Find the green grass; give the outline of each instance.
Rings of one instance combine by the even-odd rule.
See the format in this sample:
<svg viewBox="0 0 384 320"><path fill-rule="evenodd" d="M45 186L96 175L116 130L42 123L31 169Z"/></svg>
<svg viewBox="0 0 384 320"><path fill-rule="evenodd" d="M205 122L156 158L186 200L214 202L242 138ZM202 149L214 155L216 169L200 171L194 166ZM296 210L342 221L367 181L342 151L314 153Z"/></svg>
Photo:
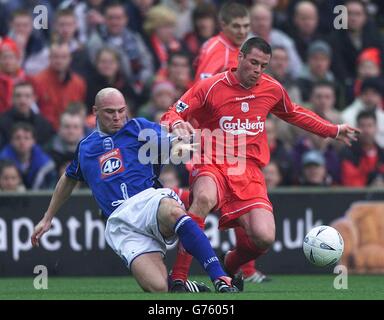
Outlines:
<svg viewBox="0 0 384 320"><path fill-rule="evenodd" d="M249 300L272 300L289 299L300 300L315 299L346 300L353 299L384 300L384 276L348 275L348 290L337 290L333 288L334 275L273 275L271 282L260 284L246 284L245 291L239 294L218 294L214 293L196 294L150 294L142 292L132 277L99 277L95 278L87 277L77 278L73 277L63 278L49 277L48 290L34 290L32 278L6 278L0 279L0 300L14 300L18 299L37 300L86 300L90 299L103 300L116 299L139 300L153 300L164 299L179 300L183 299L194 300L217 300L221 299L228 300L232 299ZM210 283L206 277L194 277L194 279Z"/></svg>

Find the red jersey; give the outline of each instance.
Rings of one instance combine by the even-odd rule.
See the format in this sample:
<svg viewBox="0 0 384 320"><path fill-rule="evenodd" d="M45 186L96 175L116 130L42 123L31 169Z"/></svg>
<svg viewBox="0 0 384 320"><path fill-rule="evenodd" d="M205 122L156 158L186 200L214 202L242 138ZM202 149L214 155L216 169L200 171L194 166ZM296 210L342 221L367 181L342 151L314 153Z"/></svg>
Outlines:
<svg viewBox="0 0 384 320"><path fill-rule="evenodd" d="M269 163L270 155L265 128L265 122L269 112L290 123L323 137L337 137L339 127L323 119L313 112L294 103L290 99L286 91L280 83L269 75L263 74L254 87L247 89L240 84L234 73L234 68L233 70L218 74L210 78L198 82L179 99L162 117L161 122L171 127L182 120L191 122L195 128L214 130L221 130L225 136L231 135L236 136L245 136L246 141L246 159L260 167ZM234 155L238 156L239 145L234 144ZM212 154L213 159L217 159L214 148ZM237 139L232 139L236 143Z"/></svg>
<svg viewBox="0 0 384 320"><path fill-rule="evenodd" d="M196 62L197 67L196 68L195 82L201 79L208 78L218 73L225 71L237 66L238 60L238 56L240 48L233 44L222 32L206 41L202 47L199 55Z"/></svg>
<svg viewBox="0 0 384 320"><path fill-rule="evenodd" d="M384 173L384 149L376 145L369 149L364 149L360 143L353 143L351 148L345 148L341 153L341 179L342 185L346 186L361 187L369 185L372 180Z"/></svg>

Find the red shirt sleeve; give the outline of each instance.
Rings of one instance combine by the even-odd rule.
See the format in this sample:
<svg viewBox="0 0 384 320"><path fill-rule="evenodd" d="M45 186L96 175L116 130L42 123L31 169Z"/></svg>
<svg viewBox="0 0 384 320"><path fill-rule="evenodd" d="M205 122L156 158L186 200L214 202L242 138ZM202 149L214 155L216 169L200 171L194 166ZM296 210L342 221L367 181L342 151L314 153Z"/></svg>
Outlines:
<svg viewBox="0 0 384 320"><path fill-rule="evenodd" d="M170 132L172 128L177 122L184 121L189 121L193 118L193 114L203 107L211 82L211 78L197 83L182 96L174 105L170 107L166 113L162 116L160 121L162 125L167 127Z"/></svg>
<svg viewBox="0 0 384 320"><path fill-rule="evenodd" d="M271 111L275 115L283 120L301 128L305 130L318 135L322 137L330 137L335 138L338 134L338 126L322 118L312 111L296 104L291 101L285 89L281 85L282 96L280 100Z"/></svg>

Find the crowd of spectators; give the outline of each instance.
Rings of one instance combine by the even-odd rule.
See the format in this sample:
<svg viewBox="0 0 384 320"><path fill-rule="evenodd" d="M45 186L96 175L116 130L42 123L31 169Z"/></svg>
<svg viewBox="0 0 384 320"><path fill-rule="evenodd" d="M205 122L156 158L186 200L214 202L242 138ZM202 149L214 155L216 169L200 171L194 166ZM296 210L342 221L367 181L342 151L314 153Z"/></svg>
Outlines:
<svg viewBox="0 0 384 320"><path fill-rule="evenodd" d="M203 43L221 30L217 15L222 2L218 0L43 0L2 0L0 4L0 191L13 191L52 188L75 153L77 143L96 127L96 121L92 113L95 94L103 87L115 87L125 94L131 116L144 117L152 121L159 121L161 115L195 82L196 60ZM247 6L250 13L250 25L249 36L261 36L271 44L273 53L267 72L283 84L293 101L311 109L326 119L335 123L346 122L362 130L358 140L349 148L328 139L323 139L286 124L272 116L268 118L265 127L271 151L271 162L263 169L269 189L281 186L384 186L384 3L373 0L244 0L239 2ZM188 165L165 171L175 183L184 188L188 183ZM44 5L48 16L48 28L37 28L35 23L36 15L33 11L37 4ZM334 23L337 16L332 10L338 5L344 5L347 10L347 29L338 29Z"/></svg>

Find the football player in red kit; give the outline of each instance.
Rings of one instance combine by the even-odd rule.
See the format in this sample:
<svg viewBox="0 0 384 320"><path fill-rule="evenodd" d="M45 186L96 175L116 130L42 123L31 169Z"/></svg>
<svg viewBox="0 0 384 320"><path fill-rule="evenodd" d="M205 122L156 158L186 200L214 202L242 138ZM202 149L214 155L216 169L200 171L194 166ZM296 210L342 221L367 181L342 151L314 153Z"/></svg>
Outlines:
<svg viewBox="0 0 384 320"><path fill-rule="evenodd" d="M193 197L189 212L193 219L203 228L205 218L209 212L220 210L219 228L224 229L234 227L238 230L236 247L227 253L224 260L224 266L230 274L235 275L241 266L265 253L275 240L275 225L272 205L268 197L267 190L261 168L269 162L270 156L265 129L265 122L269 113L303 129L325 138L330 137L341 141L349 145L355 140L358 130L346 124L335 125L325 120L313 112L292 102L283 86L275 79L263 73L271 59L271 48L266 41L258 37L254 37L247 40L240 49L237 68L213 76L197 83L180 98L162 117L162 123L174 134L184 138L203 129L212 132L222 132L225 138L224 145L229 141L235 142L229 148L245 167L241 170L233 170L243 166L233 163L232 159L217 161L222 150L217 140L210 156L211 163L206 163L203 145L200 160L194 165L191 175L191 186ZM202 145L208 144L202 137Z"/></svg>
<svg viewBox="0 0 384 320"><path fill-rule="evenodd" d="M208 78L218 73L229 70L231 68L237 66L237 59L240 47L247 37L250 29L250 20L249 13L246 7L241 4L232 2L223 5L220 10L219 15L219 22L222 31L217 35L210 38L204 43L195 62L196 66L195 78L195 82L201 79Z"/></svg>
<svg viewBox="0 0 384 320"><path fill-rule="evenodd" d="M230 2L221 6L219 14L219 22L222 31L217 35L212 37L204 44L196 61L196 67L195 82L212 76L218 73L226 71L237 66L239 50L241 46L248 36L250 29L250 19L248 9L244 5L237 3ZM255 261L250 261L241 267L244 277L250 281L259 282L270 280L266 276L255 268ZM185 259L181 256L185 253L182 248L179 248L178 255L172 274L175 278L179 276L179 266L184 267ZM235 229L236 236L243 231Z"/></svg>

